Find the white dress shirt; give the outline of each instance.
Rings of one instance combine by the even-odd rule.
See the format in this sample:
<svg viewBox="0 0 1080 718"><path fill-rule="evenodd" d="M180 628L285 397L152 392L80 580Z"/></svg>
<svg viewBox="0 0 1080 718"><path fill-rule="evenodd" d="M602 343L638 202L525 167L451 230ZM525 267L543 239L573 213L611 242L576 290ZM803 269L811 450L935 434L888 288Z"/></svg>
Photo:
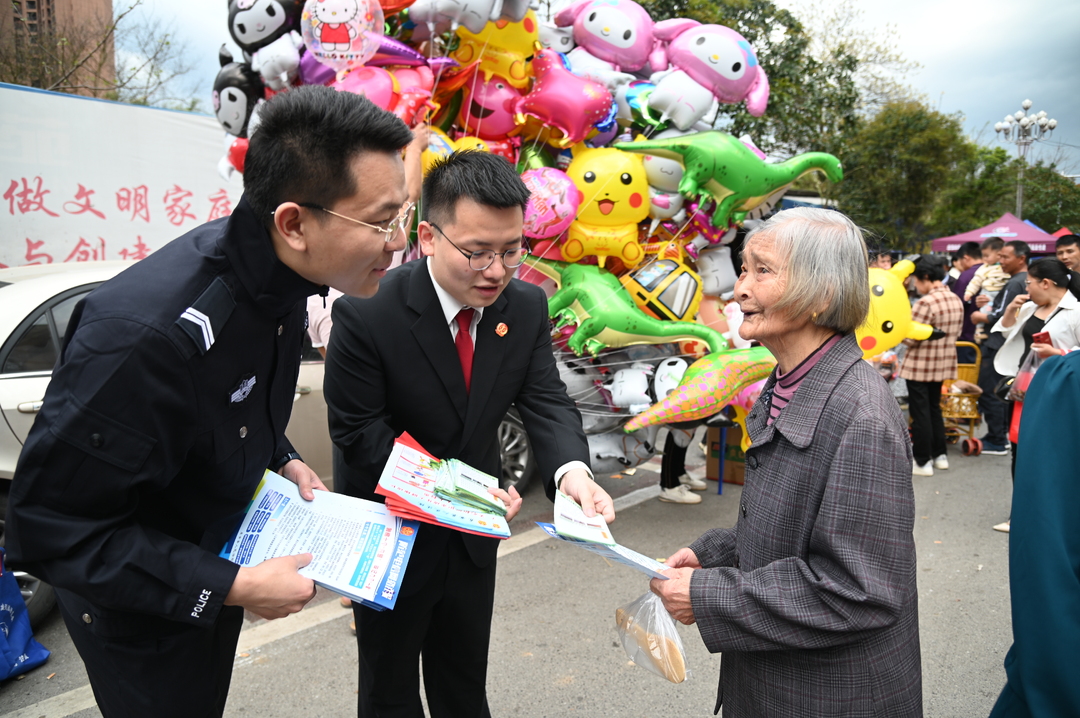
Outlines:
<svg viewBox="0 0 1080 718"><path fill-rule="evenodd" d="M451 334L451 338L456 341L459 328L456 318L459 312L464 308L468 308L457 300L444 289L435 278L430 257L426 263L434 288L444 314L445 320ZM571 461L559 467L556 471L554 477L556 488L565 474L574 469L584 469L592 479L593 475L587 464L580 461ZM470 329L470 336L475 347L477 328L484 311L484 307L472 307L474 313Z"/></svg>

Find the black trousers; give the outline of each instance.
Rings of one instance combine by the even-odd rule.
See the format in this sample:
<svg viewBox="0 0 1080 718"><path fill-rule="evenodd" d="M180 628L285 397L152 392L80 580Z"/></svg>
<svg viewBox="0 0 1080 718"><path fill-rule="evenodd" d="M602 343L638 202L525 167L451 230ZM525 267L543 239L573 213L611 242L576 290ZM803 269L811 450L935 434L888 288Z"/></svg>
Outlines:
<svg viewBox="0 0 1080 718"><path fill-rule="evenodd" d="M987 431L983 439L984 443L988 443L1000 446L1008 446L1007 432L1008 428L1008 405L993 394L994 389L1003 377L995 371L993 363L997 349L989 349L984 345L978 385L982 388L982 393L978 400L978 407L987 426Z"/></svg>
<svg viewBox="0 0 1080 718"><path fill-rule="evenodd" d="M491 718L486 697L486 675L496 572L495 562L484 568L475 566L458 534L445 543L445 555L420 587L405 584L393 610L380 612L354 603L359 653L358 718L424 718L419 692L419 658L423 657L424 686L431 718Z"/></svg>
<svg viewBox="0 0 1080 718"><path fill-rule="evenodd" d="M936 457L946 454L947 450L943 419L940 406L942 382L918 382L907 379L909 406L909 411L911 418L913 457L917 464L924 465Z"/></svg>
<svg viewBox="0 0 1080 718"><path fill-rule="evenodd" d="M57 590L58 605L71 637L84 663L98 705L104 718L209 718L222 716L229 689L238 637L243 623L243 609L239 607L224 607L212 627L202 628L178 624L166 635L143 634L120 637L103 637L94 633L98 628L83 621L84 610L76 596Z"/></svg>
<svg viewBox="0 0 1080 718"><path fill-rule="evenodd" d="M677 488L680 484L679 478L685 471L685 462L688 446L679 447L674 437L673 432L669 432L666 439L662 458L660 487L664 489Z"/></svg>

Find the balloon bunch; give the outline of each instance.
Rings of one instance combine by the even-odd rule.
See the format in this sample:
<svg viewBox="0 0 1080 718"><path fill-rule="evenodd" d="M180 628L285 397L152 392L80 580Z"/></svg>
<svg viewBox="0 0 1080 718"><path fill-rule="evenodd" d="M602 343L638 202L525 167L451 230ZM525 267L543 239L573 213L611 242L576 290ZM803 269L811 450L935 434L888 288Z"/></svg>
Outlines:
<svg viewBox="0 0 1080 718"><path fill-rule="evenodd" d="M748 137L737 138L712 128L721 104L742 104L755 117L767 111L769 82L748 40L730 28L679 18L656 23L635 0L575 0L542 25L526 0L230 0L229 30L244 55L236 60L223 51L213 99L216 116L229 135L223 172L242 171L245 138L257 125L260 101L301 84L322 84L363 95L412 126L429 124L429 145L420 162L425 171L439 158L464 147L490 151L514 163L532 194L523 220L532 255L518 276L549 288L560 365L586 419L586 429L622 467L649 458L655 424L700 420L720 410L748 384L768 374L773 362L764 350L732 354L718 297L732 290L736 278L729 246L742 222L766 214L799 176L818 169L837 182L843 173L835 157L815 152L772 164ZM622 430L644 430L631 440Z"/></svg>

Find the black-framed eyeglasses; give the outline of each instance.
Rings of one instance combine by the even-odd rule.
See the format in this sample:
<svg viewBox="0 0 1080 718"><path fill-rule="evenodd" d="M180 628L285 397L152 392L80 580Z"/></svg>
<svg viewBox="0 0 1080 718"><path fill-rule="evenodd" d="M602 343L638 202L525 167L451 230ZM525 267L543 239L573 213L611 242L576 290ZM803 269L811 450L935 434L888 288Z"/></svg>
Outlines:
<svg viewBox="0 0 1080 718"><path fill-rule="evenodd" d="M464 256L469 259L470 268L475 271L484 271L492 265L496 256L501 257L504 266L508 269L515 269L520 267L529 253L529 247L523 243L520 247L500 252L488 249L469 252L457 246L445 233L439 226L432 222L428 221L430 225L440 232L447 241Z"/></svg>
<svg viewBox="0 0 1080 718"><path fill-rule="evenodd" d="M332 215L375 230L383 234L384 242L391 242L400 228L407 231L412 221L413 214L415 210L415 203L409 202L403 208L399 215L385 223L385 226L369 223L346 216L314 203L296 203L302 207L322 211Z"/></svg>

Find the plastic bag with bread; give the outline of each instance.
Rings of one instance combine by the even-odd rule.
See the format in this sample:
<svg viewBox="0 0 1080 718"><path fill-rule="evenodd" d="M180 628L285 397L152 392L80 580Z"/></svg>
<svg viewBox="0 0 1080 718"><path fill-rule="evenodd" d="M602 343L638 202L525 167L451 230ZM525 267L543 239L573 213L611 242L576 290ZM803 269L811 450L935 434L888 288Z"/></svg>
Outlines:
<svg viewBox="0 0 1080 718"><path fill-rule="evenodd" d="M676 684L685 681L689 674L686 666L685 651L674 620L666 611L659 597L648 591L636 600L616 610L616 624L622 645L628 656L634 663Z"/></svg>

